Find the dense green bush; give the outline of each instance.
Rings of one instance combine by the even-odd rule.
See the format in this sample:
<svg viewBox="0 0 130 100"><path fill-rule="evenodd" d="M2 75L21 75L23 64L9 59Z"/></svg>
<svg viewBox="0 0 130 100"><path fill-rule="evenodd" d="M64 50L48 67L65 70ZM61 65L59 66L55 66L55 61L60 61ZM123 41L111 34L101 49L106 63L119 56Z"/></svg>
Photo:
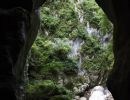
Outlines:
<svg viewBox="0 0 130 100"><path fill-rule="evenodd" d="M112 47L111 43L109 43L107 48L101 48L103 47L99 45L101 45L99 41L96 40L91 38L91 40L85 44L84 43L82 50L81 48L81 52L84 57L84 58L82 65L83 63L82 67L83 66L88 70L110 70L112 67L113 63L113 59L114 59L112 51Z"/></svg>
<svg viewBox="0 0 130 100"><path fill-rule="evenodd" d="M26 100L51 100L49 99L54 100L61 100L57 98L71 98L70 93L71 95L70 90L69 92L66 88L59 85L57 85L53 82L50 80L45 80L43 81L37 81L36 83L36 81L29 84L27 88L27 94L26 92L27 98ZM69 100L71 99L67 99L65 100Z"/></svg>

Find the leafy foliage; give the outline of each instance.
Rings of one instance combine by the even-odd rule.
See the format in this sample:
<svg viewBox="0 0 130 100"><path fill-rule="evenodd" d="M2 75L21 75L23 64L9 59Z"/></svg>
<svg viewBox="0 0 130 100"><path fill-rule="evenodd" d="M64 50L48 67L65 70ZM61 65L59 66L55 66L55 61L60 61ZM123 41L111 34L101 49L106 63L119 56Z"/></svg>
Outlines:
<svg viewBox="0 0 130 100"><path fill-rule="evenodd" d="M77 65L76 67L76 62L73 60L68 58L67 56L70 51L70 47L69 44L64 44L63 42L67 41L66 40L65 38L65 40L61 40L57 38L55 38L51 40L45 40L45 38L41 36L38 36L37 40L36 41L32 47L31 51L31 55L29 61L30 68L29 66L30 79L32 76L32 78L35 77L35 78L38 77L42 79L44 79L45 77L45 79L50 77L51 79L54 78L54 79L58 77L58 75L62 73L62 72L65 73L69 73L69 69L71 73L71 74L75 74L76 73ZM38 75L35 74L38 73Z"/></svg>
<svg viewBox="0 0 130 100"><path fill-rule="evenodd" d="M67 100L66 98L69 97L67 98L71 98L70 93L70 91L69 91L65 88L57 85L55 84L50 80L45 80L43 81L39 81L35 83L31 84L28 85L27 90L27 100L60 100L60 98ZM67 99L70 100L72 99ZM61 96L62 95L64 96Z"/></svg>

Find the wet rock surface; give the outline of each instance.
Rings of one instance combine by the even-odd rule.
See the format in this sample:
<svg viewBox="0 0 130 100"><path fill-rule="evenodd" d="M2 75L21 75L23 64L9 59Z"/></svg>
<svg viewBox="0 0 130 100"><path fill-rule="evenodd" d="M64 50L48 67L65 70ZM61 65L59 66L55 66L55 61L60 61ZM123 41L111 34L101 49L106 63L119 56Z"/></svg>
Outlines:
<svg viewBox="0 0 130 100"><path fill-rule="evenodd" d="M76 97L72 100L114 100L110 92L107 88L103 88L102 86L95 86L95 87L89 90L90 91L85 91L83 95L81 97L79 96L74 96Z"/></svg>

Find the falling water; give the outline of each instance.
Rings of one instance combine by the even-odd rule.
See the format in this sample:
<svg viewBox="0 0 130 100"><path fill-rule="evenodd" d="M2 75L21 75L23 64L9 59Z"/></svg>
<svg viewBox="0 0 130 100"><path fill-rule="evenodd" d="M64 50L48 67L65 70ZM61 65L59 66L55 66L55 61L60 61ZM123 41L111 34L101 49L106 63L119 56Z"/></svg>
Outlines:
<svg viewBox="0 0 130 100"><path fill-rule="evenodd" d="M80 55L80 51L79 51L81 47L83 44L83 40L79 38L77 38L73 41L72 42L71 47L71 51L69 55L69 57L74 58L74 57L78 57Z"/></svg>
<svg viewBox="0 0 130 100"><path fill-rule="evenodd" d="M82 57L83 56L79 55L78 68L78 75L80 76L84 76L86 72L86 71L82 66Z"/></svg>
<svg viewBox="0 0 130 100"><path fill-rule="evenodd" d="M72 58L77 57L78 59L77 63L78 67L78 74L79 76L83 76L84 75L86 71L83 69L82 64L82 57L80 53L80 50L82 46L84 43L84 41L82 39L78 38L77 38L73 41L72 42L72 46L71 53L68 55ZM76 2L75 2L72 0L70 1L74 4L75 8L75 12L77 12L79 20L79 21L82 25L84 21L84 18L82 14L83 14L83 11L80 9L78 9L78 6L84 2L84 0L79 0Z"/></svg>
<svg viewBox="0 0 130 100"><path fill-rule="evenodd" d="M69 55L70 58L77 58L78 59L77 63L78 67L78 75L83 76L84 75L86 71L82 68L82 57L80 53L80 50L82 46L84 43L84 41L82 39L78 38L76 38L72 43L71 47L71 51Z"/></svg>

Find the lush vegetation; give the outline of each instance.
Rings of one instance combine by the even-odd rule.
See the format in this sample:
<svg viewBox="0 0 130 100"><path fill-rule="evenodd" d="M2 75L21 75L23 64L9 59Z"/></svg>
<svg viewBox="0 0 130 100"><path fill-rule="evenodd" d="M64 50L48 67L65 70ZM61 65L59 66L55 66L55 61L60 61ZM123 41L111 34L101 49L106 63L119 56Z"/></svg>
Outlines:
<svg viewBox="0 0 130 100"><path fill-rule="evenodd" d="M112 44L112 36L111 38L112 30L112 24L108 20L106 16L100 8L96 4L94 0L78 0L82 2L79 2L76 0L48 0L43 6L40 11L41 15L41 26L39 30L39 34L29 54L28 60L29 70L29 82L27 88L27 100L71 100L74 94L73 88L78 84L75 83L84 81L83 76L78 77L79 69L79 60L81 58L80 67L86 71L89 79L90 80L89 84L103 84L113 64ZM76 39L82 40L82 43L78 41L79 43L77 54L73 56L75 57L69 56L73 53L72 49ZM92 81L91 75L96 72L98 77L98 81ZM91 32L87 31L87 28L91 28L92 30L96 30L96 32ZM106 36L110 36L106 38Z"/></svg>
<svg viewBox="0 0 130 100"><path fill-rule="evenodd" d="M28 85L27 96L27 100L71 100L71 92L66 90L65 88L55 84L50 80L46 80L42 81L35 82L35 84L32 84L34 83Z"/></svg>

